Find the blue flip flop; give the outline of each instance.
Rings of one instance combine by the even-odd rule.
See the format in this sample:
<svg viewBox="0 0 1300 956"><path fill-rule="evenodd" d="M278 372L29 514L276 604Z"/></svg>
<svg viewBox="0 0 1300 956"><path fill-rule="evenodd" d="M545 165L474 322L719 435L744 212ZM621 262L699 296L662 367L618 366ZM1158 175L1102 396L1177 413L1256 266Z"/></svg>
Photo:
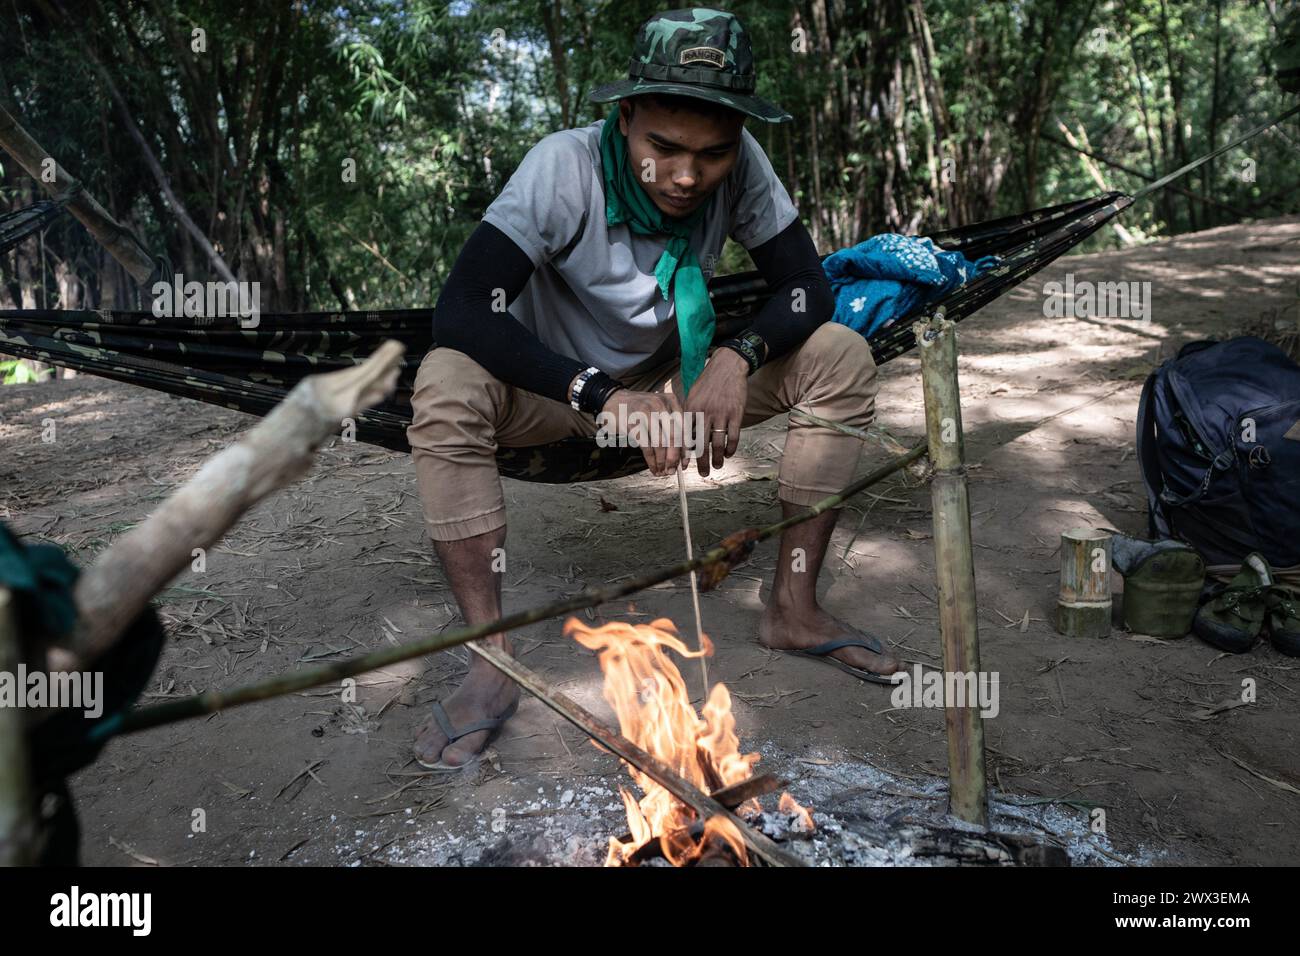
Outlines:
<svg viewBox="0 0 1300 956"><path fill-rule="evenodd" d="M440 702L435 700L432 704L433 715L441 730L448 740L443 749L449 746L457 740L475 732L486 730L490 731L481 751L462 765L446 765L441 760L433 764L427 763L416 756L416 762L424 768L434 770L459 770L476 763L481 754L496 737L504 724L518 710L518 699L499 717L479 720L458 729L454 727Z"/></svg>
<svg viewBox="0 0 1300 956"><path fill-rule="evenodd" d="M875 683L890 685L894 683L889 676L883 675L850 665L836 658L829 656L833 651L846 647L860 647L878 654L885 654L883 647L879 640L855 628L858 638L841 639L829 641L811 648L785 651L787 653L828 663L862 680Z"/></svg>

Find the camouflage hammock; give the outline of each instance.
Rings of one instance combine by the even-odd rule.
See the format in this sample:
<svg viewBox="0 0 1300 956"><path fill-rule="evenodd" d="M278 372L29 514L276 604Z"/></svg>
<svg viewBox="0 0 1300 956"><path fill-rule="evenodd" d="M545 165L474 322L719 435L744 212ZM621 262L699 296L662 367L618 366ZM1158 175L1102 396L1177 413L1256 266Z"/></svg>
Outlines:
<svg viewBox="0 0 1300 956"><path fill-rule="evenodd" d="M305 376L363 362L385 338L399 339L407 348L394 397L357 417L356 440L404 452L410 450L405 434L413 416L410 401L416 372L432 341L432 309L359 312L261 313L256 328L242 328L238 316L160 318L143 311L0 310L0 351L258 415L265 415ZM881 364L908 351L915 344L909 321L943 307L949 320L960 321L1055 260L1133 202L1128 194L1112 193L929 235L936 245L972 258L999 255L1000 264L869 338L876 363ZM620 477L645 469L638 448L604 448L587 438L570 438L546 445L498 449L499 472L508 477L552 484ZM710 298L718 318L717 338L726 338L747 324L771 295L765 280L755 271L713 278L709 283Z"/></svg>
<svg viewBox="0 0 1300 956"><path fill-rule="evenodd" d="M67 201L66 198L59 200L41 200L28 207L0 215L0 255L32 234L40 230L62 214Z"/></svg>

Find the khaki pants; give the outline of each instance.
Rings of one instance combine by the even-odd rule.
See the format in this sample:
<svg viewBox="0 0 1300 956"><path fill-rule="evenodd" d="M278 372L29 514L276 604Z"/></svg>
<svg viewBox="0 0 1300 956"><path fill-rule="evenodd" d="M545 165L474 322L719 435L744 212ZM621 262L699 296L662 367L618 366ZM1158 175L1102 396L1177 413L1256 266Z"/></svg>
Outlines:
<svg viewBox="0 0 1300 956"><path fill-rule="evenodd" d="M494 456L497 448L540 445L575 436L595 437L598 426L591 416L563 403L502 383L464 353L448 348L430 349L417 372L412 400L413 420L407 431L427 526L433 540L458 540L495 530L506 523L504 495ZM843 325L829 322L822 324L800 347L762 366L749 380L742 427L751 426L798 406L818 416L862 429L874 420L878 379L869 344L860 334ZM851 481L859 460L861 441L851 435L796 419L790 421L778 477L780 499L804 507L840 490ZM680 395L680 359L624 383L636 391L672 390Z"/></svg>

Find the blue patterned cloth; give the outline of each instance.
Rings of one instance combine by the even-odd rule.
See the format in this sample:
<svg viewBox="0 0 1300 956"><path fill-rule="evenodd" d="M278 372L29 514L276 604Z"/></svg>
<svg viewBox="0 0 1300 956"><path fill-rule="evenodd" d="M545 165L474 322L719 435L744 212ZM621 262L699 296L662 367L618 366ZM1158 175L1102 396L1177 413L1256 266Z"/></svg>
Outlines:
<svg viewBox="0 0 1300 956"><path fill-rule="evenodd" d="M930 239L887 233L874 236L857 245L831 254L822 263L836 297L835 322L846 325L869 337L926 304L957 288L998 263L998 256L986 256L972 263L959 253L941 250Z"/></svg>

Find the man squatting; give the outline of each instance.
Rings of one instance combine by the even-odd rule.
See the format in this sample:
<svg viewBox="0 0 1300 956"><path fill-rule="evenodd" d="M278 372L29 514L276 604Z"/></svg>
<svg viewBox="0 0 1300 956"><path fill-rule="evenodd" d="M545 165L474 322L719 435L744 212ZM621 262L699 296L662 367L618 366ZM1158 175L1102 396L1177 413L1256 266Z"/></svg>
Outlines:
<svg viewBox="0 0 1300 956"><path fill-rule="evenodd" d="M749 38L734 15L695 7L656 14L638 28L628 79L598 88L587 99L617 104L603 121L546 135L528 152L459 254L435 307L434 342L416 374L409 439L426 523L461 614L471 626L501 617L501 574L492 570L494 553L506 540L506 511L495 451L596 434L598 413L624 411L624 421L647 420L663 411L702 415L705 446L695 462L705 477L737 451L740 430L799 406L821 417L863 429L873 421L878 380L869 345L859 333L830 321L835 302L811 238L761 146L743 126L747 116L777 124L793 117L753 94L755 75ZM834 509L784 531L769 599L758 623L758 639L772 649L797 650L848 640L829 654L855 668L888 675L901 665L879 642L825 612L816 601L816 582L839 511ZM473 654L464 681L416 734L414 753L424 767L457 768L473 760L518 705L519 689ZM858 463L861 444L853 435L791 419L780 465L778 498L787 517L850 483ZM700 372L713 316L699 262L716 262L728 235L745 247L773 292L748 330L712 350ZM670 476L688 460L682 448L663 441L640 448L652 475ZM482 640L510 652L504 633ZM803 570L795 571L794 549L803 549Z"/></svg>

